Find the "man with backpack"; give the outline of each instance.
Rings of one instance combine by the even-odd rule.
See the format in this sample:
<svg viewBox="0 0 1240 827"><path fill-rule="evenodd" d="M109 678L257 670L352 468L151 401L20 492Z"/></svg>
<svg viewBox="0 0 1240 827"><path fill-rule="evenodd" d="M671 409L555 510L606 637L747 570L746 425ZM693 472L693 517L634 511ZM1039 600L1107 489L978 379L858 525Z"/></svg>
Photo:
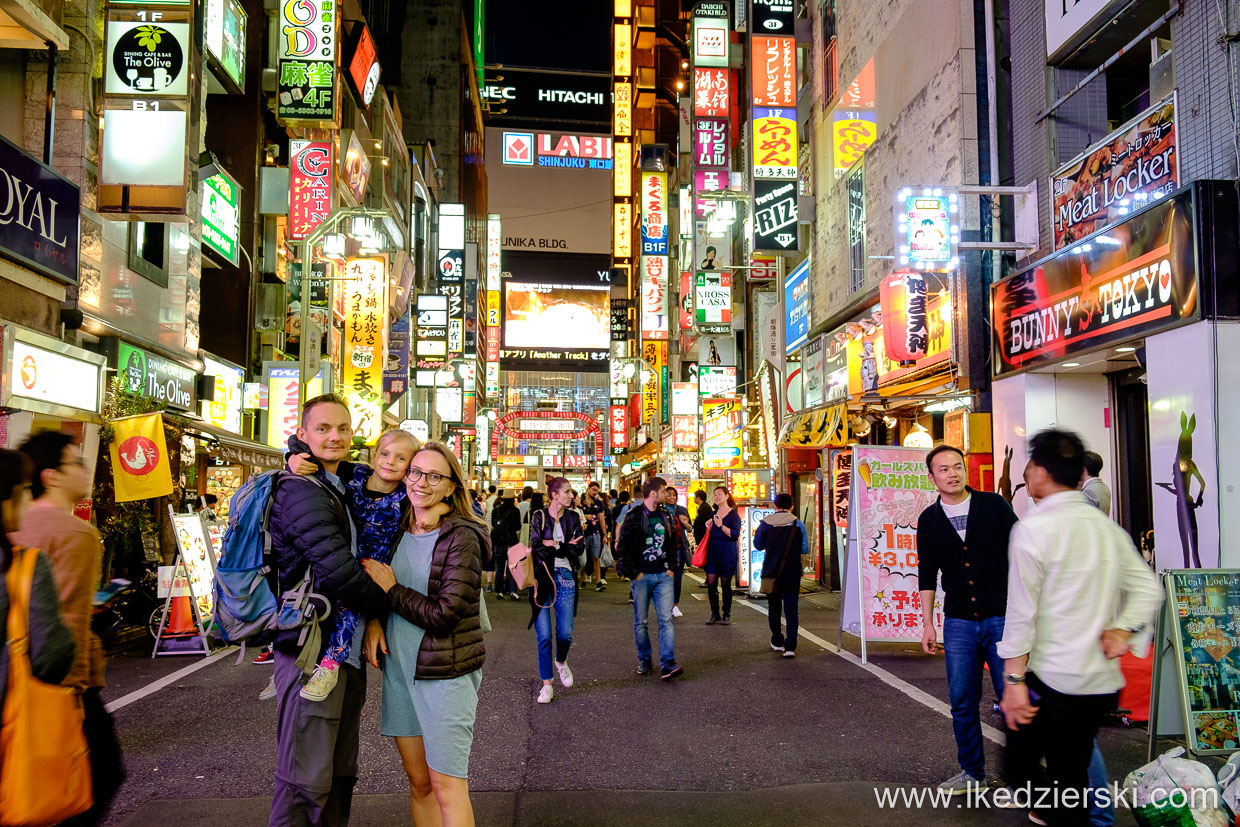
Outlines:
<svg viewBox="0 0 1240 827"><path fill-rule="evenodd" d="M341 461L347 459L352 439L351 416L346 400L331 393L305 402L296 438L305 444L319 467L313 476L282 475L275 484L270 519L270 535L281 595L298 584L309 570L314 591L330 599L333 609L323 626L318 651L301 652L302 628L279 631L274 642L278 716L277 721L278 759L269 825L347 825L356 778L361 712L365 699L365 674L360 662L362 635L357 635L335 687L324 701L310 701L300 695L307 669L320 661L336 620L335 607L345 606L367 617L385 616L389 605L386 593L368 577L356 559L356 540L344 497L344 486L335 474Z"/></svg>
<svg viewBox="0 0 1240 827"><path fill-rule="evenodd" d="M651 673L653 665L648 622L650 603L654 602L657 617L662 680L669 680L683 674L683 668L675 661L672 617L674 580L674 572L680 552L682 532L677 530L673 518L662 505L662 491L666 483L661 477L652 477L644 482L641 489L643 498L625 517L620 527L615 557L618 573L632 579L631 592L634 604L634 627L639 676Z"/></svg>

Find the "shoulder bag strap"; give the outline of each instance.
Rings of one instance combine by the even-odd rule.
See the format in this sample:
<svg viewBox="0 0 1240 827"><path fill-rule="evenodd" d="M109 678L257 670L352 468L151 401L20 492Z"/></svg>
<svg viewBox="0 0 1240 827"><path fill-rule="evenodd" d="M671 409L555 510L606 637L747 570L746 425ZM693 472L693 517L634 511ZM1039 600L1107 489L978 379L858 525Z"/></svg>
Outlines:
<svg viewBox="0 0 1240 827"><path fill-rule="evenodd" d="M788 561L792 547L792 543L796 534L800 529L795 521L791 526L788 536L780 563L776 572L775 577L777 579L781 576Z"/></svg>

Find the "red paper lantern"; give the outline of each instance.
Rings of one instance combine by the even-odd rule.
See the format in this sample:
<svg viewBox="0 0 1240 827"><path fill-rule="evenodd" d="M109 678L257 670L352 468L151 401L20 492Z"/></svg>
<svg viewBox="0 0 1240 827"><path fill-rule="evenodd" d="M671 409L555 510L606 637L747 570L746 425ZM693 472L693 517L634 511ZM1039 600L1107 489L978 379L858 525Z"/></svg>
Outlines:
<svg viewBox="0 0 1240 827"><path fill-rule="evenodd" d="M902 269L893 272L882 280L880 287L880 303L885 351L888 359L901 362L915 361L926 356L930 337L927 286L922 274L914 270Z"/></svg>

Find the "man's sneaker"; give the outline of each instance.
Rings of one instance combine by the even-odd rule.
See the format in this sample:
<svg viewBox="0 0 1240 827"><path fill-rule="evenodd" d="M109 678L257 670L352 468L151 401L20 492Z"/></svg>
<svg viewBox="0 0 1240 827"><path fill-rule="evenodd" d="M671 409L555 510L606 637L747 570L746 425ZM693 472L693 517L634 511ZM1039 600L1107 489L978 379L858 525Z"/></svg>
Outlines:
<svg viewBox="0 0 1240 827"><path fill-rule="evenodd" d="M573 675L567 663L562 663L556 662L555 666L559 676L561 683L564 688L569 688L573 685L574 681Z"/></svg>
<svg viewBox="0 0 1240 827"><path fill-rule="evenodd" d="M963 770L943 782L937 785L939 790L947 791L952 795L963 794L970 791L985 787L986 783L985 779L976 779Z"/></svg>
<svg viewBox="0 0 1240 827"><path fill-rule="evenodd" d="M795 658L795 650L789 650L785 649L783 653L783 658Z"/></svg>
<svg viewBox="0 0 1240 827"><path fill-rule="evenodd" d="M339 669L331 670L318 665L305 686L301 689L299 694L303 698L311 701L320 702L326 699L336 685L339 677Z"/></svg>
<svg viewBox="0 0 1240 827"><path fill-rule="evenodd" d="M598 580L598 585L605 589L608 584L606 579L607 578L603 577Z"/></svg>
<svg viewBox="0 0 1240 827"><path fill-rule="evenodd" d="M510 599L515 601L520 600L521 596L518 592L514 591L509 594Z"/></svg>
<svg viewBox="0 0 1240 827"><path fill-rule="evenodd" d="M486 593L492 593L494 590L492 585L488 585L486 588Z"/></svg>
<svg viewBox="0 0 1240 827"><path fill-rule="evenodd" d="M730 625L730 614L724 614L720 621L722 625Z"/></svg>
<svg viewBox="0 0 1240 827"><path fill-rule="evenodd" d="M277 691L275 680L273 675L266 686L259 694L259 700L262 701L270 700L276 697Z"/></svg>
<svg viewBox="0 0 1240 827"><path fill-rule="evenodd" d="M636 670L638 675L645 675L649 674L652 670L652 664L649 662L641 662Z"/></svg>
<svg viewBox="0 0 1240 827"><path fill-rule="evenodd" d="M554 695L552 685L548 684L544 684L541 688L538 696L537 697L537 702L541 704L546 704L552 701Z"/></svg>
<svg viewBox="0 0 1240 827"><path fill-rule="evenodd" d="M675 678L683 674L683 667L675 663L670 667L661 669L661 679L665 681Z"/></svg>
<svg viewBox="0 0 1240 827"><path fill-rule="evenodd" d="M712 614L705 623L705 625L713 625L716 623L720 622L720 618L718 615Z"/></svg>
<svg viewBox="0 0 1240 827"><path fill-rule="evenodd" d="M607 585L605 580L600 580L595 587L595 592L600 592L606 590Z"/></svg>
<svg viewBox="0 0 1240 827"><path fill-rule="evenodd" d="M635 600L631 595L628 599L628 603L631 604L635 604Z"/></svg>
<svg viewBox="0 0 1240 827"><path fill-rule="evenodd" d="M677 618L683 617L683 613L678 606L674 605L672 612L672 617Z"/></svg>
<svg viewBox="0 0 1240 827"><path fill-rule="evenodd" d="M1031 810L1028 814L1028 820L1035 825L1041 825L1044 827L1048 823L1038 815L1036 811Z"/></svg>
<svg viewBox="0 0 1240 827"><path fill-rule="evenodd" d="M274 655L270 647L262 650L259 654L252 659L252 663L257 664L274 664Z"/></svg>
<svg viewBox="0 0 1240 827"><path fill-rule="evenodd" d="M770 647L773 651L781 653L785 651L783 646L776 645L772 643Z"/></svg>

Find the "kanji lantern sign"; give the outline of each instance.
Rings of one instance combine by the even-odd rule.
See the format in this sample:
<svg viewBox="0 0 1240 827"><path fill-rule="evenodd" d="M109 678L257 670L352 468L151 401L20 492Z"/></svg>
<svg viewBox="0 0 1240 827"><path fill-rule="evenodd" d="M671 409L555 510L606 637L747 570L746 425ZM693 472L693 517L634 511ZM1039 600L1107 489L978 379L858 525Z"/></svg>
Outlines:
<svg viewBox="0 0 1240 827"><path fill-rule="evenodd" d="M886 276L880 284L880 305L882 313L883 341L888 358L894 361L915 361L926 356L929 344L929 320L927 286L924 276L919 272L907 269L899 269Z"/></svg>

